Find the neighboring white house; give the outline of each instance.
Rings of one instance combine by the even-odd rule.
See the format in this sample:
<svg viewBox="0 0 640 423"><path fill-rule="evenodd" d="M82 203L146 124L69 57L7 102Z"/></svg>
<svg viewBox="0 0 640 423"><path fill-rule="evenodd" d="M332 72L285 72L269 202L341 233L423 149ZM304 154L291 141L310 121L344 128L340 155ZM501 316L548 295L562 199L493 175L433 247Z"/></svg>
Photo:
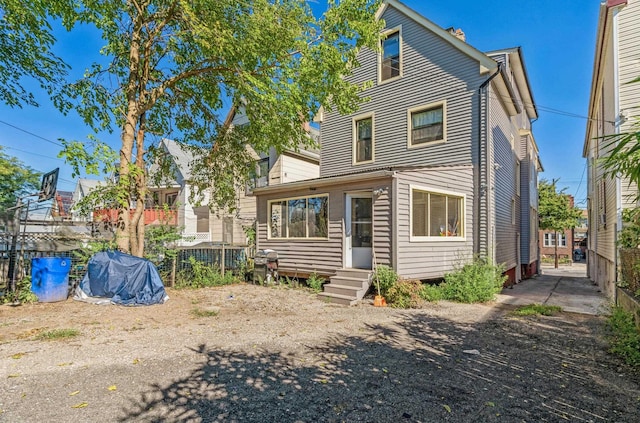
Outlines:
<svg viewBox="0 0 640 423"><path fill-rule="evenodd" d="M638 206L634 200L639 190L623 178L605 178L598 162L608 155L612 145L602 137L630 131L640 116L640 83L629 83L640 76L640 0L608 0L601 3L597 30L594 63L583 157L588 161L588 209L589 231L587 253L589 278L597 283L606 294L613 298L618 274L616 243L617 236L622 226L622 210Z"/></svg>

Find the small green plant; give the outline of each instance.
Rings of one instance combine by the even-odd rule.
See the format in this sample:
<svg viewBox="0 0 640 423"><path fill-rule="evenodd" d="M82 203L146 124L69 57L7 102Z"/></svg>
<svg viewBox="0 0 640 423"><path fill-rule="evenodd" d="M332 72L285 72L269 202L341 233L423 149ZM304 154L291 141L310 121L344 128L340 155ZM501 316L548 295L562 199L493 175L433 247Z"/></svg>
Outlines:
<svg viewBox="0 0 640 423"><path fill-rule="evenodd" d="M200 308L195 308L190 311L191 315L197 318L215 317L220 313L216 310L204 310Z"/></svg>
<svg viewBox="0 0 640 423"><path fill-rule="evenodd" d="M79 330L75 329L56 329L40 333L36 337L37 340L56 340L72 338L80 335Z"/></svg>
<svg viewBox="0 0 640 423"><path fill-rule="evenodd" d="M545 305L541 304L530 304L517 308L514 312L515 315L522 316L541 315L548 316L552 316L562 311L562 308L558 306Z"/></svg>
<svg viewBox="0 0 640 423"><path fill-rule="evenodd" d="M309 277L306 281L308 287L309 286L314 292L318 292L322 291L323 284L325 283L325 279L314 272Z"/></svg>
<svg viewBox="0 0 640 423"><path fill-rule="evenodd" d="M443 299L465 303L473 303L490 301L500 292L507 279L503 274L504 270L503 266L490 264L486 258L478 257L471 262L466 264L454 271L445 275L445 281L441 286L443 295Z"/></svg>
<svg viewBox="0 0 640 423"><path fill-rule="evenodd" d="M38 298L31 290L31 276L27 276L16 283L16 291L12 293L8 291L0 298L0 303L12 303L17 302L22 304L33 303L38 302Z"/></svg>
<svg viewBox="0 0 640 423"><path fill-rule="evenodd" d="M418 280L399 280L390 287L388 289L385 296L386 301L391 307L400 308L416 308L420 307L422 300L420 294L422 287L422 283Z"/></svg>
<svg viewBox="0 0 640 423"><path fill-rule="evenodd" d="M420 297L424 300L430 302L436 302L443 299L443 295L441 287L439 285L423 284L419 292Z"/></svg>
<svg viewBox="0 0 640 423"><path fill-rule="evenodd" d="M640 367L640 331L635 325L634 319L632 314L626 311L621 307L613 307L611 315L608 319L608 325L611 331L609 336L610 346L610 351L619 356L628 364L636 367Z"/></svg>
<svg viewBox="0 0 640 423"><path fill-rule="evenodd" d="M397 282L399 278L397 273L393 269L388 266L384 265L380 265L375 268L373 279L378 295L386 297L389 289Z"/></svg>

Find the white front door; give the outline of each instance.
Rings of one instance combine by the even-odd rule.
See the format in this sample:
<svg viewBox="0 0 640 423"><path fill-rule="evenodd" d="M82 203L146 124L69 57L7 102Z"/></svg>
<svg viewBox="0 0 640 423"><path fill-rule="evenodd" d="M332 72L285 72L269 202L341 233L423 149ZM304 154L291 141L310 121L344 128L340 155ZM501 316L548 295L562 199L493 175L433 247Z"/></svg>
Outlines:
<svg viewBox="0 0 640 423"><path fill-rule="evenodd" d="M372 197L371 193L360 193L356 194L347 194L346 199L345 222L345 246L346 248L345 267L368 269L372 269L372 249L373 235L372 212Z"/></svg>

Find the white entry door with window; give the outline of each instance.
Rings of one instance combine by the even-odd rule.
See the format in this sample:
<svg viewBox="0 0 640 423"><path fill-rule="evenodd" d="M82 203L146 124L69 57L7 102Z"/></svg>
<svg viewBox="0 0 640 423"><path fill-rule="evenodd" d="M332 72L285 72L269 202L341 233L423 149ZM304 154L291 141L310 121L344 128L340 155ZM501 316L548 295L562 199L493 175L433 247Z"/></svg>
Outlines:
<svg viewBox="0 0 640 423"><path fill-rule="evenodd" d="M345 267L351 268L372 269L372 251L373 233L372 210L372 197L371 193L359 193L357 194L347 194L345 204L345 249L346 253L345 262Z"/></svg>

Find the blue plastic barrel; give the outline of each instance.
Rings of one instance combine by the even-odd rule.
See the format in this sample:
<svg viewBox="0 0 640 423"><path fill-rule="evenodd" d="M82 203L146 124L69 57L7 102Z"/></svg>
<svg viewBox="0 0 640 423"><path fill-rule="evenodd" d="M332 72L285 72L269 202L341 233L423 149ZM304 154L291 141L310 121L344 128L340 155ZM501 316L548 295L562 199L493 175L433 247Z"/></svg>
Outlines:
<svg viewBox="0 0 640 423"><path fill-rule="evenodd" d="M63 301L67 299L69 287L69 274L71 263L70 258L43 257L32 259L32 269L31 273L32 279L32 291L38 298L38 302L50 302Z"/></svg>

